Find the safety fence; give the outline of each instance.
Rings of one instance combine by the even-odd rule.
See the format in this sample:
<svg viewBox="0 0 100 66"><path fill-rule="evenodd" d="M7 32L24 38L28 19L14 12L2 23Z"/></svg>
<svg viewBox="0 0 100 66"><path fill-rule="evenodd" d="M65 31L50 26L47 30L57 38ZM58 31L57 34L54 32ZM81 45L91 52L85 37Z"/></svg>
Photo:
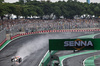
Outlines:
<svg viewBox="0 0 100 66"><path fill-rule="evenodd" d="M17 33L19 32L15 33L17 34L11 35L11 32L9 35L11 40L15 38L20 36L33 34L42 33L46 33L59 32L87 32L100 31L100 29L96 28L98 29L94 28L96 29L72 29L60 30L48 30L38 31L32 32L28 32L24 33L26 32L22 33ZM6 31L4 30L3 29L0 33L0 46L7 40L6 37Z"/></svg>
<svg viewBox="0 0 100 66"><path fill-rule="evenodd" d="M72 30L51 30L39 31L26 33L18 34L11 37L11 39L13 39L17 37L27 35L40 33L47 33L60 32L89 32L100 31L100 29L78 29L80 30L76 29L78 30L74 29L70 29Z"/></svg>
<svg viewBox="0 0 100 66"><path fill-rule="evenodd" d="M25 23L19 21L18 23L17 21L18 24L13 23L15 24L10 24L4 25L7 27L5 27L8 34L10 33L11 36L13 36L17 34L19 32L26 32L24 33L33 32L39 31L52 30L62 30L66 29L64 30L69 29L80 29L95 28L100 28L100 23L99 22L94 20L90 21L85 21L87 22L82 21L84 22L78 21L74 21L72 20L71 22L66 20L65 21L61 20L62 21L55 21L47 20L37 21L37 19L35 23L33 19L32 21L30 20Z"/></svg>
<svg viewBox="0 0 100 66"><path fill-rule="evenodd" d="M100 29L72 29L68 30L69 29L65 30L46 30L33 32L24 33L26 32L22 33L16 33L16 34L12 36L11 36L9 33L10 37L11 40L17 37L27 35L40 33L47 33L60 32L89 32L100 31ZM0 37L1 38L0 41L0 46L7 40L6 37L6 31L5 30L1 32Z"/></svg>
<svg viewBox="0 0 100 66"><path fill-rule="evenodd" d="M0 31L0 47L6 40L6 32L7 31L4 30Z"/></svg>
<svg viewBox="0 0 100 66"><path fill-rule="evenodd" d="M4 44L2 43L5 43L7 39L5 38L0 44L0 46Z"/></svg>
<svg viewBox="0 0 100 66"><path fill-rule="evenodd" d="M52 20L36 20L32 19L34 20L21 19L19 20L5 20L0 22L3 24L0 24L0 30L5 29L6 30L6 34L10 34L10 38L12 36L18 35L16 34L19 34L19 32L29 33L30 32L44 31L53 30L60 30L75 29L80 29L95 28L100 28L100 20L98 19L76 19L78 20L74 19L66 19Z"/></svg>
<svg viewBox="0 0 100 66"><path fill-rule="evenodd" d="M99 28L86 28L86 29L59 29L59 30L54 30L54 29L53 30L41 30L39 31L39 30L35 30L35 31L29 31L29 29L27 29L27 24L24 24L24 25L16 25L16 26L13 26L11 30L8 31L8 30L2 30L2 31L0 31L0 46L8 39L6 39L7 37L6 37L6 34L9 34L9 36L10 38L9 39L12 39L18 37L18 36L29 35L29 34L36 34L36 33L52 33L52 32L93 32L93 31L100 31L100 29ZM30 26L28 28L30 28ZM23 27L25 27L23 28ZM20 26L21 26L21 27ZM27 30L26 29L27 29ZM33 29L32 30L33 30Z"/></svg>

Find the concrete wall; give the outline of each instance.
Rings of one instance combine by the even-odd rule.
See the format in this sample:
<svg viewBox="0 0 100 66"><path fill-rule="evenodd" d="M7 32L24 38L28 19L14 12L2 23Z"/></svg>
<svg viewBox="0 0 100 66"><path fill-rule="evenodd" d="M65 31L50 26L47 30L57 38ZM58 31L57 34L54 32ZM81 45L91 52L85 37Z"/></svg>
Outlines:
<svg viewBox="0 0 100 66"><path fill-rule="evenodd" d="M7 31L4 30L0 31L0 44L6 37L6 32Z"/></svg>

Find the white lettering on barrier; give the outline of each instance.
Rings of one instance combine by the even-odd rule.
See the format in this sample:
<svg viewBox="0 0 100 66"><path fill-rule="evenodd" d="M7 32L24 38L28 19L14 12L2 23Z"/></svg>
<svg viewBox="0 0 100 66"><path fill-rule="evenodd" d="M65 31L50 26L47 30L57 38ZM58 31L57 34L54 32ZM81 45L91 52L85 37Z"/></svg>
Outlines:
<svg viewBox="0 0 100 66"><path fill-rule="evenodd" d="M68 47L77 46L81 46L79 47L86 46L93 46L93 43L90 41L65 41L64 43L64 47L70 46Z"/></svg>

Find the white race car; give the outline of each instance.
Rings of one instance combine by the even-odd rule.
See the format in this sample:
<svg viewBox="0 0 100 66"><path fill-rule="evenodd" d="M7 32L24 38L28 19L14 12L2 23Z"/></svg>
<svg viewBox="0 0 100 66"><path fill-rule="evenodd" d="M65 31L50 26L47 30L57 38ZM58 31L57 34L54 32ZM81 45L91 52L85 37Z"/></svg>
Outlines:
<svg viewBox="0 0 100 66"><path fill-rule="evenodd" d="M22 62L22 58L19 56L15 56L11 58L11 62L15 62L20 63Z"/></svg>

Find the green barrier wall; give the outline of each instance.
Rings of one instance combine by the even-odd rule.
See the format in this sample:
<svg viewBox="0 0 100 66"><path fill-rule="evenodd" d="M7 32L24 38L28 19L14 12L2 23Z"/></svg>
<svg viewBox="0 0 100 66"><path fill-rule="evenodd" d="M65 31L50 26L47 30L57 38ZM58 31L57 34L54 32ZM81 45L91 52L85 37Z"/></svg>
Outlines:
<svg viewBox="0 0 100 66"><path fill-rule="evenodd" d="M97 55L90 57L85 60L84 65L87 66L95 66L94 61L95 59L100 58L100 55Z"/></svg>
<svg viewBox="0 0 100 66"><path fill-rule="evenodd" d="M100 50L100 39L51 39L49 40L49 50L77 50L77 49L80 49L80 50ZM75 44L74 42L76 42ZM76 41L76 40L78 40ZM78 42L77 42L78 41Z"/></svg>
<svg viewBox="0 0 100 66"><path fill-rule="evenodd" d="M48 53L46 57L44 59L41 66L47 66L47 65L50 61L50 53ZM52 51L51 54L52 55L56 53L58 51Z"/></svg>

